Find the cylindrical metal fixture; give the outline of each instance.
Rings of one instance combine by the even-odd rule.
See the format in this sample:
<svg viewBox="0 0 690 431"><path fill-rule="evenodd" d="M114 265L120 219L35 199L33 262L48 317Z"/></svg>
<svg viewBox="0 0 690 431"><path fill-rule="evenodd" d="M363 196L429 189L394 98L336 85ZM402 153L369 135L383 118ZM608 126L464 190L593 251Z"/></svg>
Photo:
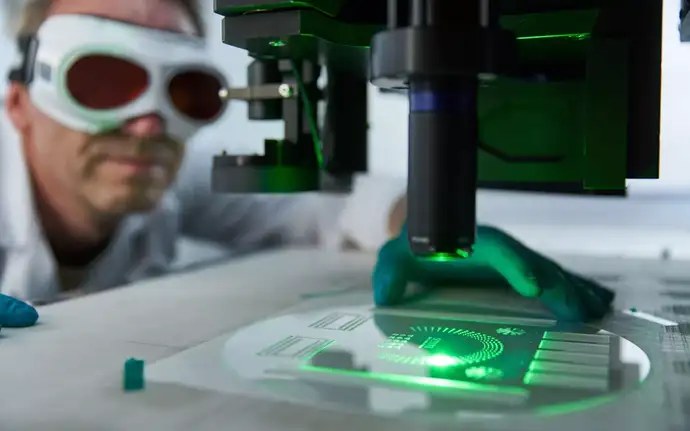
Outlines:
<svg viewBox="0 0 690 431"><path fill-rule="evenodd" d="M476 102L477 98L477 77L447 78L410 81L408 189L408 233L411 249L415 255L432 257L440 254L450 256L464 256L471 252L475 240L476 222L477 147L478 135Z"/></svg>

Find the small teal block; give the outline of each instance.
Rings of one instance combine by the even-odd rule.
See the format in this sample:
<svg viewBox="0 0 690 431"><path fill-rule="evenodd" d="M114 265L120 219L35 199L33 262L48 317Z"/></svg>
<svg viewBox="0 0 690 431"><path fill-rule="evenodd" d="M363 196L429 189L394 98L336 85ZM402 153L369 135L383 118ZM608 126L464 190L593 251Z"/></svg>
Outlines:
<svg viewBox="0 0 690 431"><path fill-rule="evenodd" d="M130 358L125 361L123 376L123 391L137 391L145 389L144 366L144 361L134 358Z"/></svg>

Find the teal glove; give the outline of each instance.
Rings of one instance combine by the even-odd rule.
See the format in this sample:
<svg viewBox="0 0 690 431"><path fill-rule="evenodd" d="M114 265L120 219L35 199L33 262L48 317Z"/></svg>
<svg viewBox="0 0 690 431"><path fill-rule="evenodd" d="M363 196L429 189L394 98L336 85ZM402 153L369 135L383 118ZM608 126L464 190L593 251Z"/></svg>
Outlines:
<svg viewBox="0 0 690 431"><path fill-rule="evenodd" d="M553 261L535 252L501 230L485 226L479 226L474 252L470 258L462 260L433 261L416 257L410 251L407 239L407 231L404 227L400 236L386 243L379 252L378 259L372 278L375 303L380 306L396 305L404 301L408 283L415 283L426 286L455 284L460 285L468 282L505 280L522 296L539 299L559 320L580 321L602 318L609 310L614 298L614 293L594 282L568 272Z"/></svg>
<svg viewBox="0 0 690 431"><path fill-rule="evenodd" d="M6 295L0 294L0 327L11 327L15 328L33 326L37 321L39 316L37 311L33 306Z"/></svg>

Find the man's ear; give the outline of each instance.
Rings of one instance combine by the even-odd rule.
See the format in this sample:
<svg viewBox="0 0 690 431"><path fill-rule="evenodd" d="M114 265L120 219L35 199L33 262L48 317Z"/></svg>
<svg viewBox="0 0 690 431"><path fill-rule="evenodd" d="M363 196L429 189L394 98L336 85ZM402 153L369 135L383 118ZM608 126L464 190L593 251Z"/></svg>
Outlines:
<svg viewBox="0 0 690 431"><path fill-rule="evenodd" d="M13 82L10 83L5 96L5 109L10 120L17 132L22 133L29 127L29 115L30 101L27 89L24 85Z"/></svg>

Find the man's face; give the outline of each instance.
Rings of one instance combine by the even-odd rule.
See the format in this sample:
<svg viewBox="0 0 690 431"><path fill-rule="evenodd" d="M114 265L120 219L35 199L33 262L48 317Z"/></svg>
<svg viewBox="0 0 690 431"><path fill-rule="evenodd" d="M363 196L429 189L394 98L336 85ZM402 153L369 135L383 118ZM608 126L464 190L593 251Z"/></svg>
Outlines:
<svg viewBox="0 0 690 431"><path fill-rule="evenodd" d="M165 136L163 119L153 114L132 119L119 130L100 135L91 135L67 128L46 115L28 101L24 114L25 126L21 128L29 162L61 190L75 195L99 215L115 217L131 212L146 211L153 208L176 177L184 154L184 145ZM189 33L193 33L193 26L185 11L174 2L167 0L55 0L50 14L89 14L150 27Z"/></svg>
<svg viewBox="0 0 690 431"><path fill-rule="evenodd" d="M59 183L60 189L72 191L93 210L105 216L119 216L130 212L147 211L153 208L176 177L184 154L184 145L167 137L162 132L162 120L154 115L134 119L120 130L105 134L91 135L67 128L32 106L32 139L28 150L37 168L48 171L53 180Z"/></svg>

